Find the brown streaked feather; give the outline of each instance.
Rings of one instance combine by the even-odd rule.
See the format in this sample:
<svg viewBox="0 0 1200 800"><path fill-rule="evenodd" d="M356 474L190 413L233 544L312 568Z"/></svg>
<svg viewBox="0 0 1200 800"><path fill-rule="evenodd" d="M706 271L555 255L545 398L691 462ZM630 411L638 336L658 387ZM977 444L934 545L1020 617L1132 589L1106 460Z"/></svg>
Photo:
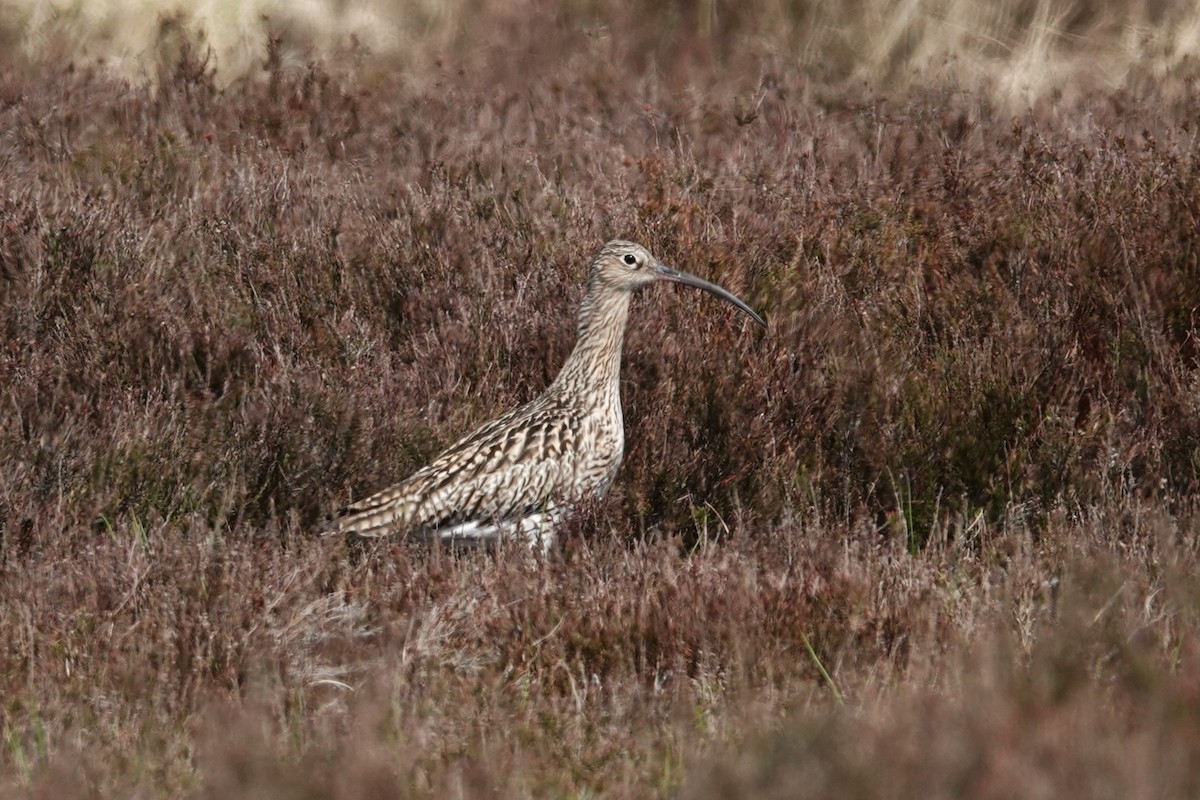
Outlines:
<svg viewBox="0 0 1200 800"><path fill-rule="evenodd" d="M474 519L502 522L576 499L584 487L577 481L583 460L578 445L582 424L578 410L536 401L489 422L451 446L428 465L397 485L345 507L331 520L326 532L378 537L402 531L417 533Z"/></svg>

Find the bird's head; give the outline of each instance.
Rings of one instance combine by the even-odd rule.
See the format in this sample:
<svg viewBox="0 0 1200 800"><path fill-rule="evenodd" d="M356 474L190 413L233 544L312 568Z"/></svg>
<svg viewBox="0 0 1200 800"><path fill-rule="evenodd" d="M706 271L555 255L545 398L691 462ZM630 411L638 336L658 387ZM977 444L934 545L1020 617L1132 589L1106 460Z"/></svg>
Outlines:
<svg viewBox="0 0 1200 800"><path fill-rule="evenodd" d="M593 287L623 290L631 293L644 286L656 281L670 281L701 289L730 303L745 313L762 326L766 326L765 320L742 300L723 288L689 273L674 269L663 264L645 248L635 243L621 240L612 240L604 246L593 261L590 281Z"/></svg>

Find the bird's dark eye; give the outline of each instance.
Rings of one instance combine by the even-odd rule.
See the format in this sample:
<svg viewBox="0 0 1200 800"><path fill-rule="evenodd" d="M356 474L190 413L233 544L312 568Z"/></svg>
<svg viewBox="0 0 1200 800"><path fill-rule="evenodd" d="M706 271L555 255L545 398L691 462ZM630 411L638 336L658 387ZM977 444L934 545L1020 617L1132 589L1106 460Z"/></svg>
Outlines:
<svg viewBox="0 0 1200 800"><path fill-rule="evenodd" d="M623 260L626 265L633 266L637 263L636 257L632 254L627 254L623 256Z"/></svg>

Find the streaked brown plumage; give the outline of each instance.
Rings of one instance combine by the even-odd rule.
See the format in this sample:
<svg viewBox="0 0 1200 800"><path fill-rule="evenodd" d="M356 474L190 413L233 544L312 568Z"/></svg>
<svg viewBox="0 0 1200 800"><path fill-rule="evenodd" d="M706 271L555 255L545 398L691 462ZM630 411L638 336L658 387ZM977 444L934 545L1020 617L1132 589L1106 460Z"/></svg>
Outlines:
<svg viewBox="0 0 1200 800"><path fill-rule="evenodd" d="M577 344L556 378L540 397L486 424L447 449L431 463L402 482L340 510L328 523L326 531L370 537L397 534L428 540L477 543L515 535L548 549L557 523L572 505L586 496L603 496L611 485L624 453L624 431L619 389L620 362L630 299L635 290L659 279L698 287L730 302L764 326L766 322L745 303L722 288L691 275L668 268L640 245L615 239L604 246L592 263L588 289L579 311Z"/></svg>

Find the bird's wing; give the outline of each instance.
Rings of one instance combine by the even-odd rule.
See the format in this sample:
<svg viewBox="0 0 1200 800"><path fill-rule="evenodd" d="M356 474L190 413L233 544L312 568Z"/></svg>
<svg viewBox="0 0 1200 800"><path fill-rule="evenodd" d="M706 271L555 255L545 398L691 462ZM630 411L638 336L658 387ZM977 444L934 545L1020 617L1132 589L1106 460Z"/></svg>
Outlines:
<svg viewBox="0 0 1200 800"><path fill-rule="evenodd" d="M351 533L366 537L427 531L448 525L481 520L496 522L517 519L572 497L580 448L581 417L565 410L525 406L487 424L453 445L433 462L400 483L337 511L326 527L326 533Z"/></svg>

